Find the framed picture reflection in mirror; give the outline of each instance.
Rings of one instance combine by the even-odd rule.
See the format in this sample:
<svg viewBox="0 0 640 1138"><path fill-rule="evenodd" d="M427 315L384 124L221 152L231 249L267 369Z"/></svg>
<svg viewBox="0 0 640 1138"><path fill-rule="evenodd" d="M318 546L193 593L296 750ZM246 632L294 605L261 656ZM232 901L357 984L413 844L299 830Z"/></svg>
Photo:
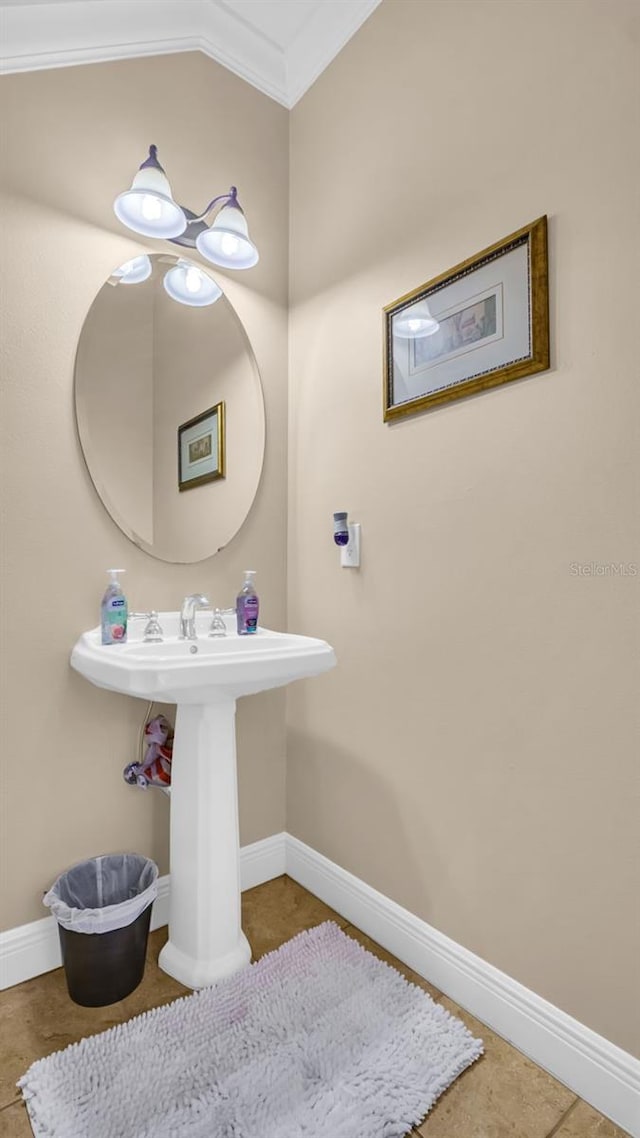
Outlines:
<svg viewBox="0 0 640 1138"><path fill-rule="evenodd" d="M225 477L225 405L222 401L181 425L178 429L178 476L179 490L183 491Z"/></svg>

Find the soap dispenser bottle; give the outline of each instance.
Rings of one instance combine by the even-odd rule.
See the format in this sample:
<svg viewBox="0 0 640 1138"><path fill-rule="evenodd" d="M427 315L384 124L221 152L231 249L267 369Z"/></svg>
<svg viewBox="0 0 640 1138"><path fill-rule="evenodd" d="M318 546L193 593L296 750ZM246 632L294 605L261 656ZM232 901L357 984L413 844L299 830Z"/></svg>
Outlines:
<svg viewBox="0 0 640 1138"><path fill-rule="evenodd" d="M258 626L259 600L253 582L255 571L249 570L245 572L244 583L236 601L237 631L239 635L255 634Z"/></svg>
<svg viewBox="0 0 640 1138"><path fill-rule="evenodd" d="M127 642L128 605L122 589L118 580L118 575L126 571L118 569L111 569L107 571L110 576L110 582L103 596L101 604L101 623L102 645Z"/></svg>

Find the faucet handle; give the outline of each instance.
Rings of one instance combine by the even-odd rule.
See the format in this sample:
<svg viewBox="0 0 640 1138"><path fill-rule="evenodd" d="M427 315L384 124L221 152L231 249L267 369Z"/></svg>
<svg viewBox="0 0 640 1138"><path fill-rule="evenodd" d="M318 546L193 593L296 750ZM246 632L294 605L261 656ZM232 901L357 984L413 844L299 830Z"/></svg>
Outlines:
<svg viewBox="0 0 640 1138"><path fill-rule="evenodd" d="M162 642L164 635L163 630L158 619L158 612L154 610L147 612L128 612L128 620L137 619L145 620L148 622L143 633L143 642Z"/></svg>
<svg viewBox="0 0 640 1138"><path fill-rule="evenodd" d="M146 643L157 643L163 641L164 633L158 619L158 612L154 610L149 614L149 621L144 631L143 640Z"/></svg>
<svg viewBox="0 0 640 1138"><path fill-rule="evenodd" d="M209 637L214 638L226 637L227 633L226 625L221 610L217 607L214 612L209 631Z"/></svg>

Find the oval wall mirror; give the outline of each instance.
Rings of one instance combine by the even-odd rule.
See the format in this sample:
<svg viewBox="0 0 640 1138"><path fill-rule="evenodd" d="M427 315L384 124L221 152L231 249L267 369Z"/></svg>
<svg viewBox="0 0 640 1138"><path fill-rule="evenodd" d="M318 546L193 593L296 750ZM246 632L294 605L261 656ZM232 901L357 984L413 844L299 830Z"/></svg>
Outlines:
<svg viewBox="0 0 640 1138"><path fill-rule="evenodd" d="M75 373L75 407L81 447L95 488L112 518L129 539L153 556L164 561L190 563L210 557L229 543L246 519L258 488L264 456L265 422L263 394L256 361L243 326L224 294L203 306L181 303L167 289L197 291L202 268L165 253L135 259L136 271L117 269L97 294L85 320L78 345ZM206 273L206 288L213 280Z"/></svg>

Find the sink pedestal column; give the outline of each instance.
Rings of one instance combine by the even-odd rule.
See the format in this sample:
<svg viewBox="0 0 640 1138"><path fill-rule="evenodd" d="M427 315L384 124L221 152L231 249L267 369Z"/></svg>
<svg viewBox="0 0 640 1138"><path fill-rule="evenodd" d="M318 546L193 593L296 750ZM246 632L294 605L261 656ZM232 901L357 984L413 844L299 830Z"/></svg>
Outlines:
<svg viewBox="0 0 640 1138"><path fill-rule="evenodd" d="M170 897L169 940L160 953L159 964L164 971L188 987L195 988L207 986L245 966L251 960L251 948L241 929L241 903L235 733L235 699L225 699L218 702L203 704L181 704L177 711L173 754L170 817Z"/></svg>

